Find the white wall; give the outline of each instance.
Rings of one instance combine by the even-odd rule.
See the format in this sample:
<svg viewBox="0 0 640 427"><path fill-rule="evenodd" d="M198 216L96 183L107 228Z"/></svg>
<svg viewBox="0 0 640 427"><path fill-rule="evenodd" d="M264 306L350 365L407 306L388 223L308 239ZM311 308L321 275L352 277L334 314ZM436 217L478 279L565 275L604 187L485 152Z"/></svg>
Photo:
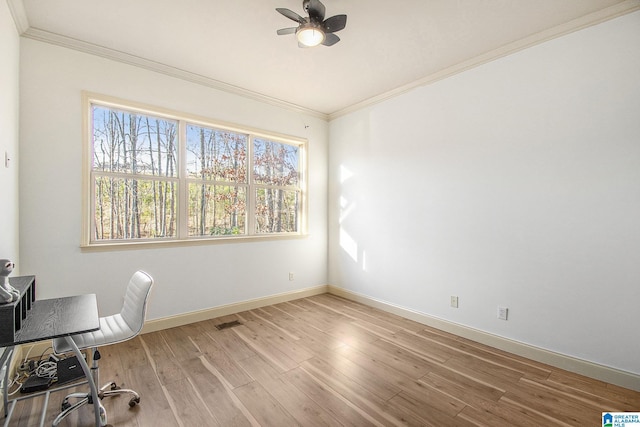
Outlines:
<svg viewBox="0 0 640 427"><path fill-rule="evenodd" d="M638 339L640 285L640 15L639 11L528 49L330 122L329 283L394 305L577 358L640 374L640 343ZM497 305L509 307L509 321L496 319ZM449 307L451 295L459 296L459 309Z"/></svg>
<svg viewBox="0 0 640 427"><path fill-rule="evenodd" d="M24 38L21 42L20 84L21 178L21 200L20 251L23 274L37 274L38 294L40 298L90 292L97 293L101 313L108 314L118 310L127 280L136 269L144 269L154 276L156 283L147 318L155 319L320 285L327 284L327 217L328 125L325 121L117 62ZM309 238L263 242L202 245L183 247L97 252L83 252L79 249L81 232L81 93L82 89L229 122L309 139L309 173L310 179ZM295 272L295 280L290 282L287 275L291 271Z"/></svg>
<svg viewBox="0 0 640 427"><path fill-rule="evenodd" d="M19 106L18 102L19 90L19 37L11 14L5 1L0 1L0 72L0 190L2 194L0 201L0 259L10 259L16 263L15 273L19 274L20 267L18 230L19 224L18 216L19 210L18 185L18 117ZM9 167L5 167L5 151L11 159Z"/></svg>

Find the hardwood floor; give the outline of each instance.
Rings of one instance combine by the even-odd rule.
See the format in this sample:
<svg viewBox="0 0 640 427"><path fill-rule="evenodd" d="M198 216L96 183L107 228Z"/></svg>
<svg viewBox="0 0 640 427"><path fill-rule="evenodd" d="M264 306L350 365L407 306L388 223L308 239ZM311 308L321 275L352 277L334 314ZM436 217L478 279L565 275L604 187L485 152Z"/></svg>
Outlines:
<svg viewBox="0 0 640 427"><path fill-rule="evenodd" d="M104 399L110 424L117 426L356 426L599 426L602 411L640 411L640 393L577 375L513 355L335 296L324 294L189 325L139 336L131 341L103 348L100 369L103 381L115 379L119 385L137 390L142 396L141 405L129 410L127 398ZM40 398L17 405L11 426L37 426ZM89 408L63 422L64 426L90 426L94 418ZM55 410L65 393L58 392L51 395L47 420L53 420ZM219 331L216 326L234 321L241 323Z"/></svg>

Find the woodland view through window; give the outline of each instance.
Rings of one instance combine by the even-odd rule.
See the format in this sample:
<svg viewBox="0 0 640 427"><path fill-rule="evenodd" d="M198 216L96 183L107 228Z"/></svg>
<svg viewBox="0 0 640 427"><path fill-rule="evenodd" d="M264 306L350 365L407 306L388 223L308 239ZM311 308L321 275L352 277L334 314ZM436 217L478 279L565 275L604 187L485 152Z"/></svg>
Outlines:
<svg viewBox="0 0 640 427"><path fill-rule="evenodd" d="M298 139L195 120L188 117L91 99L87 103L89 122L87 147L91 157L88 189L90 193L88 234L84 244L94 244L114 242L233 238L299 234L303 233L304 211L303 201L305 141Z"/></svg>

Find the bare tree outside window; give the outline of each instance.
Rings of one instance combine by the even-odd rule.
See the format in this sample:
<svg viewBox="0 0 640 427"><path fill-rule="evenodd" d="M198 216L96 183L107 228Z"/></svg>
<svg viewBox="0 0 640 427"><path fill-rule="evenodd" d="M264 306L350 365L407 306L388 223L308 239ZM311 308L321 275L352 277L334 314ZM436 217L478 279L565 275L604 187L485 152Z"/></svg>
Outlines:
<svg viewBox="0 0 640 427"><path fill-rule="evenodd" d="M187 125L187 172L189 179L189 213L188 228L190 236L223 235L246 235L245 211L246 207L247 159L247 147L248 135L222 130L193 125Z"/></svg>
<svg viewBox="0 0 640 427"><path fill-rule="evenodd" d="M261 139L254 139L253 160L254 180L256 184L256 233L265 233L295 232L298 228L299 196L298 186L299 180L299 147L287 144Z"/></svg>
<svg viewBox="0 0 640 427"><path fill-rule="evenodd" d="M92 171L95 200L94 205L94 240L129 239L172 237L176 235L176 182L167 178L176 178L176 150L177 122L98 106L93 106L93 158Z"/></svg>
<svg viewBox="0 0 640 427"><path fill-rule="evenodd" d="M90 151L90 202L87 244L141 240L148 241L161 240L212 239L290 234L298 234L302 231L303 199L303 151L307 147L303 140L279 136L272 138L254 135L251 131L244 132L213 124L194 123L178 114L154 113L146 109L142 110L95 101L90 104L90 130L88 147Z"/></svg>

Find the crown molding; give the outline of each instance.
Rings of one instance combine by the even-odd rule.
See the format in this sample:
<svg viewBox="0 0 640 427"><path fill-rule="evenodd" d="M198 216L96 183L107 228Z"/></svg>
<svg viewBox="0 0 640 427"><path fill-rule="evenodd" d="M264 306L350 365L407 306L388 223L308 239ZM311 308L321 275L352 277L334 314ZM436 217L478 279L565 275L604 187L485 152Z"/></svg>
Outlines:
<svg viewBox="0 0 640 427"><path fill-rule="evenodd" d="M329 114L329 121L337 118L399 96L416 88L436 82L500 58L548 41L607 21L633 12L640 10L640 0L627 0L620 3L552 28L508 44L442 70L392 90L357 103L338 111Z"/></svg>
<svg viewBox="0 0 640 427"><path fill-rule="evenodd" d="M7 4L13 19L16 27L19 34L23 34L29 27L28 18L22 0L7 0Z"/></svg>
<svg viewBox="0 0 640 427"><path fill-rule="evenodd" d="M60 46L149 70L194 83L233 94L295 112L329 121L399 96L416 88L427 85L539 44L624 15L640 10L640 0L627 0L560 25L490 51L407 84L328 114L313 110L204 76L144 58L32 27L30 27L22 0L6 0L18 30L23 37Z"/></svg>
<svg viewBox="0 0 640 427"><path fill-rule="evenodd" d="M328 115L320 112L236 86L201 75L141 57L58 34L32 27L28 28L21 33L22 37L63 47L126 64L135 66L155 72L177 78L211 88L233 94L295 112L319 118L323 120L328 120ZM8 0L16 2L21 2L21 0Z"/></svg>

